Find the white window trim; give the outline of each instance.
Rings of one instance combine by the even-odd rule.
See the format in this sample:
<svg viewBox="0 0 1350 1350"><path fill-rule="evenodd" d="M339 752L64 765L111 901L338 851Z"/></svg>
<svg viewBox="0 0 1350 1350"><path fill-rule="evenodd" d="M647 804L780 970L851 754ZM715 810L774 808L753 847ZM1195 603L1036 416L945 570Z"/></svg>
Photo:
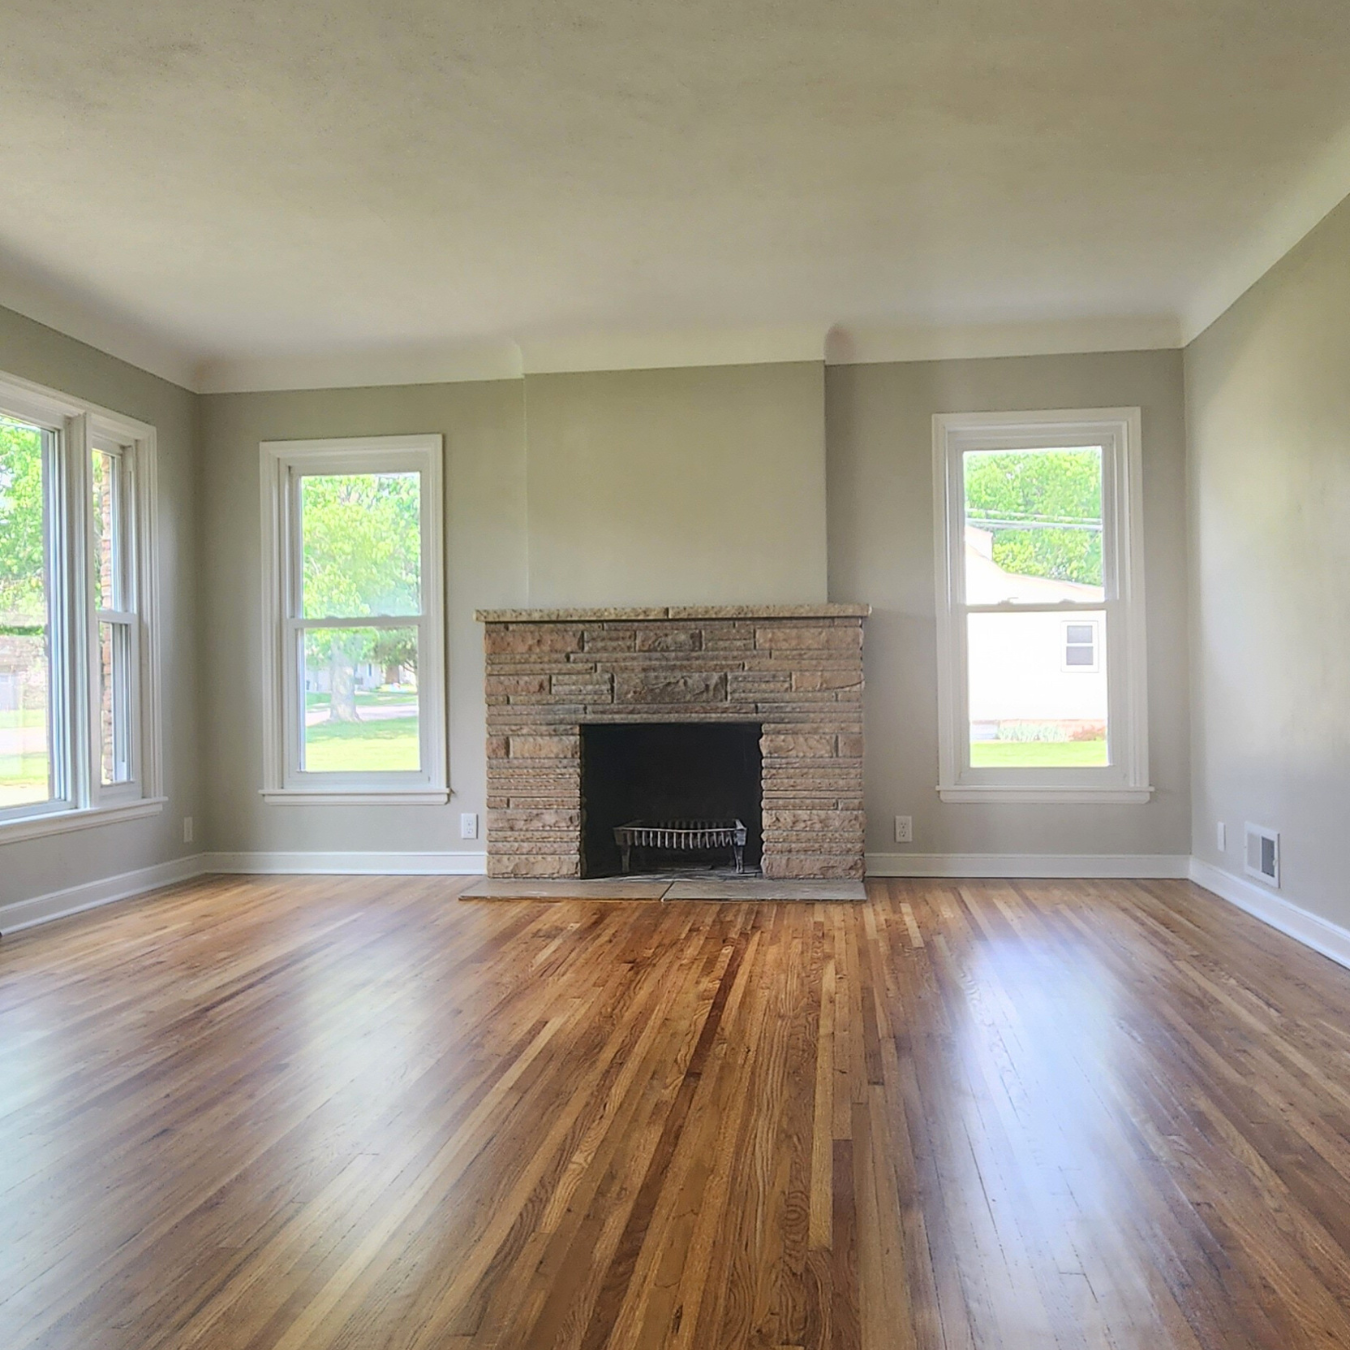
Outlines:
<svg viewBox="0 0 1350 1350"><path fill-rule="evenodd" d="M939 720L939 795L944 802L1047 804L1141 804L1155 791L1149 784L1142 488L1141 412L1137 407L1008 413L938 414L933 417L933 469ZM1115 547L1103 549L1105 599L1099 607L1107 613L1106 652L1112 765L1105 768L970 768L964 592L964 485L961 472L963 454L968 450L1064 447L1101 444L1103 448L1103 514L1116 523L1110 534ZM1008 606L1008 610L1058 612L1058 606Z"/></svg>
<svg viewBox="0 0 1350 1350"><path fill-rule="evenodd" d="M69 746L54 743L53 752L67 759L71 779L64 799L6 812L0 822L0 845L161 813L166 800L163 789L157 530L156 431L153 426L92 403L15 376L0 373L0 410L60 432L62 439L60 480L55 488L63 510L54 527L59 547L53 560L52 583L62 595L53 622L68 629L58 636L68 654L66 679L52 690L68 728ZM116 442L132 459L134 501L131 516L132 577L136 603L132 744L135 768L132 782L102 786L99 741L94 729L98 699L92 644L98 631L91 601L94 565L90 454L94 439Z"/></svg>
<svg viewBox="0 0 1350 1350"><path fill-rule="evenodd" d="M438 434L265 442L261 443L261 472L264 701L264 801L274 805L389 805L440 804L448 801L444 611L443 438ZM421 641L419 645L419 718L422 735L422 770L416 773L304 774L289 768L288 737L300 734L294 704L299 681L298 670L291 670L288 624L292 621L292 573L299 542L291 530L293 471L378 472L382 463L388 468L416 468L422 475Z"/></svg>

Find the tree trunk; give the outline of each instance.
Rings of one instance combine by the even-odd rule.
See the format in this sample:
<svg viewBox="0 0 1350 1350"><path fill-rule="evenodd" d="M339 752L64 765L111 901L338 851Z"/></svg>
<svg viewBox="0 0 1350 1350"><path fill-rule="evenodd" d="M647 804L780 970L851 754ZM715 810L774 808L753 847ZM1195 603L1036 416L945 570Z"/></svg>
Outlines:
<svg viewBox="0 0 1350 1350"><path fill-rule="evenodd" d="M353 723L359 721L355 699L355 664L348 654L342 641L336 638L332 643L330 658L330 707L328 721L338 723Z"/></svg>

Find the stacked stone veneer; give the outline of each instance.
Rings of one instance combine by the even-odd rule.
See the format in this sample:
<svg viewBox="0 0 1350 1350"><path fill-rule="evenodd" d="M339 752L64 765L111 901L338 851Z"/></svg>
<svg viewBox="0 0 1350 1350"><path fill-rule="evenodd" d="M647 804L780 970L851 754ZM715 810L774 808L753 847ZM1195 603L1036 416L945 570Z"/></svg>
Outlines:
<svg viewBox="0 0 1350 1350"><path fill-rule="evenodd" d="M582 827L580 726L591 722L761 722L763 869L767 877L862 877L864 869L862 641L867 605L524 611L479 611L485 625L487 725L487 843L489 875L497 877L579 877Z"/></svg>

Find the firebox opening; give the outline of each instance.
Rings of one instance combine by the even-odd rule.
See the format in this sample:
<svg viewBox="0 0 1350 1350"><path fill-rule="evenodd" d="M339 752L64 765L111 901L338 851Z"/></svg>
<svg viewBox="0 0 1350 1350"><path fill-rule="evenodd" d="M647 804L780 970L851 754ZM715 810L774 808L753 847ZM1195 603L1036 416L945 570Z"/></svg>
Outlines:
<svg viewBox="0 0 1350 1350"><path fill-rule="evenodd" d="M586 878L620 874L622 857L613 830L632 822L739 821L747 828L744 861L747 871L758 870L762 855L760 723L693 723L607 724L581 725L582 873ZM729 848L698 851L638 850L630 861L634 872L730 866L732 859Z"/></svg>

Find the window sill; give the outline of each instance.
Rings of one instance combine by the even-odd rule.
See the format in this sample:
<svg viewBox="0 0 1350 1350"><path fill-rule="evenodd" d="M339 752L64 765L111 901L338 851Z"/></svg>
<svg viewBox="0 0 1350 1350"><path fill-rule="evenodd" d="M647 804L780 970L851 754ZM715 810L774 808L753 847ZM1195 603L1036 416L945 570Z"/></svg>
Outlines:
<svg viewBox="0 0 1350 1350"><path fill-rule="evenodd" d="M166 796L140 799L119 804L90 808L50 812L0 823L0 845L87 828L128 821L160 814L167 800Z"/></svg>
<svg viewBox="0 0 1350 1350"><path fill-rule="evenodd" d="M449 799L449 789L443 788L406 790L402 789L379 790L365 789L341 790L299 789L265 789L260 792L266 804L299 806L410 805L444 805Z"/></svg>
<svg viewBox="0 0 1350 1350"><path fill-rule="evenodd" d="M1152 787L1066 787L1062 788L989 784L939 787L938 792L942 802L1002 804L1145 804L1156 790Z"/></svg>

